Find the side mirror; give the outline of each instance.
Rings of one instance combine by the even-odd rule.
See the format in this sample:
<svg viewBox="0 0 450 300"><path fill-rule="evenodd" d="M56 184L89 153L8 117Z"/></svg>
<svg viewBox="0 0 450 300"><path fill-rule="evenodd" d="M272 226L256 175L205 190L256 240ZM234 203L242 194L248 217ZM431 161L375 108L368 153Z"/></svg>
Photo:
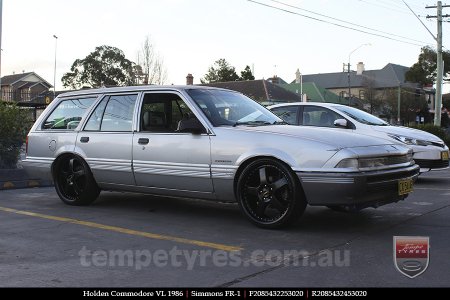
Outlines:
<svg viewBox="0 0 450 300"><path fill-rule="evenodd" d="M343 119L338 119L334 121L334 126L337 127L347 128L348 127L348 123L347 120Z"/></svg>
<svg viewBox="0 0 450 300"><path fill-rule="evenodd" d="M192 117L188 119L183 119L179 121L178 125L177 132L189 132L193 134L199 135L203 133L207 133L202 123L195 117Z"/></svg>

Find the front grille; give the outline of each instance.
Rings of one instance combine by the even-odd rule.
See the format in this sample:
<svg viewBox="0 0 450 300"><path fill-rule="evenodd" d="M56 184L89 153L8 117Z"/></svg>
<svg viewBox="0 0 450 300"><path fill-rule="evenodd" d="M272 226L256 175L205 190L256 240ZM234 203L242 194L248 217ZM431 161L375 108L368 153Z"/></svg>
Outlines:
<svg viewBox="0 0 450 300"><path fill-rule="evenodd" d="M411 153L406 155L402 155L390 156L377 157L361 158L359 160L359 165L361 169L386 166L384 167L386 167L403 164L411 162L411 157L412 157Z"/></svg>
<svg viewBox="0 0 450 300"><path fill-rule="evenodd" d="M449 167L449 161L447 160L430 160L414 159L415 162L422 168L431 168L429 169L444 168Z"/></svg>
<svg viewBox="0 0 450 300"><path fill-rule="evenodd" d="M407 171L394 173L392 174L385 174L381 175L369 176L367 178L367 183L376 183L389 181L398 180L406 178L410 178L415 176L419 173L417 169L415 170Z"/></svg>
<svg viewBox="0 0 450 300"><path fill-rule="evenodd" d="M392 182L380 183L379 184L369 185L367 188L367 193L398 193L398 182L396 181Z"/></svg>
<svg viewBox="0 0 450 300"><path fill-rule="evenodd" d="M445 144L444 143L434 142L430 142L431 144L438 147L445 148Z"/></svg>

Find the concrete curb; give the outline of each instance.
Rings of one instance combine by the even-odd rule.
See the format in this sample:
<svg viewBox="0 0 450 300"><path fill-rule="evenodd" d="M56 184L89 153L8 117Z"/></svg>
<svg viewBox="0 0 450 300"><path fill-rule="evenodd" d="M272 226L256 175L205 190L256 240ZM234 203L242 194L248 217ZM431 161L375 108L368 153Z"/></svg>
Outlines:
<svg viewBox="0 0 450 300"><path fill-rule="evenodd" d="M22 169L0 169L0 190L15 189L26 188L39 187L52 186L53 182L52 181L36 178L29 178L26 172Z"/></svg>
<svg viewBox="0 0 450 300"><path fill-rule="evenodd" d="M53 186L53 182L43 180L39 180L39 179L35 180L29 179L31 180L11 181L0 181L0 190L17 189L25 188L42 187L49 186Z"/></svg>

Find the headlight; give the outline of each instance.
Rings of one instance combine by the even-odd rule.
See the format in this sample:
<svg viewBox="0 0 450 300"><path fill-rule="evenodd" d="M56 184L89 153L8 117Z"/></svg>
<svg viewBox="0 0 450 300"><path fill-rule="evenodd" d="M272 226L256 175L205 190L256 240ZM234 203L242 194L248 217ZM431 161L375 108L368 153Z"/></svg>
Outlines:
<svg viewBox="0 0 450 300"><path fill-rule="evenodd" d="M410 145L416 145L425 146L432 145L432 142L427 141L404 136L389 134L390 137L405 144Z"/></svg>
<svg viewBox="0 0 450 300"><path fill-rule="evenodd" d="M357 169L359 166L358 159L354 158L347 158L349 159L344 159L337 164L335 168L352 168Z"/></svg>

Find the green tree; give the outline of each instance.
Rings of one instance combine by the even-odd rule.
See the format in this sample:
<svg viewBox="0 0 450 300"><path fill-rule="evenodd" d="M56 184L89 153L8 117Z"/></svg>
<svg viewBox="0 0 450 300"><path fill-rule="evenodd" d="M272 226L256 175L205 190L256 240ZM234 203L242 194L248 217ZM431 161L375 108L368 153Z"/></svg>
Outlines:
<svg viewBox="0 0 450 300"><path fill-rule="evenodd" d="M436 79L437 71L437 54L435 50L428 46L422 48L418 60L409 70L405 75L406 80L411 82L415 82L419 83L423 85L429 85L434 83ZM444 78L448 79L450 71L450 51L443 51L444 69Z"/></svg>
<svg viewBox="0 0 450 300"><path fill-rule="evenodd" d="M204 78L200 79L201 83L226 82L239 80L239 77L236 72L234 67L229 64L226 60L222 58L216 61L213 66L209 67L207 74L205 74Z"/></svg>
<svg viewBox="0 0 450 300"><path fill-rule="evenodd" d="M242 81L249 80L255 80L255 78L249 66L247 65L243 71L241 71L241 75L240 80L244 80Z"/></svg>
<svg viewBox="0 0 450 300"><path fill-rule="evenodd" d="M382 107L382 97L377 97L376 94L376 84L373 78L365 76L362 81L362 85L364 89L364 93L363 98L370 106L369 111L371 114L375 114L376 112L380 112L380 111Z"/></svg>
<svg viewBox="0 0 450 300"><path fill-rule="evenodd" d="M28 111L18 107L17 105L0 101L0 168L15 168L19 157L19 152L28 131L31 125Z"/></svg>
<svg viewBox="0 0 450 300"><path fill-rule="evenodd" d="M138 71L138 68L135 63L126 58L122 50L111 46L103 46L95 47L95 51L91 53L83 59L76 59L72 65L70 72L63 74L62 81L64 87L70 87L75 89L84 87L85 86L96 88L104 86L113 86L134 85L136 77L135 75Z"/></svg>

